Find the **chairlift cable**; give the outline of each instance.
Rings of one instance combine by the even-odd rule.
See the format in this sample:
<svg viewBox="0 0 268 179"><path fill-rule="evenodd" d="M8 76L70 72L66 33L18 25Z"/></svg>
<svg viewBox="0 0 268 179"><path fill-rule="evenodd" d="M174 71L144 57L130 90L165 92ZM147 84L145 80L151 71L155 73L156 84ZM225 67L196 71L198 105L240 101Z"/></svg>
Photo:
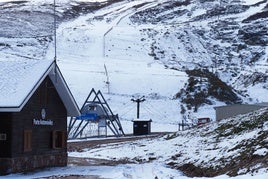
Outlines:
<svg viewBox="0 0 268 179"><path fill-rule="evenodd" d="M154 115L155 114L151 111L150 110L150 109L144 106L144 108L143 109L150 113Z"/></svg>
<svg viewBox="0 0 268 179"><path fill-rule="evenodd" d="M120 105L122 106L117 107L117 109L113 110L117 113L119 113L121 108L122 109L123 109L122 111L121 109L121 113L125 113L123 112L127 110L124 110L125 109L129 108L130 106L132 109L133 106L131 101L128 101L127 103Z"/></svg>
<svg viewBox="0 0 268 179"><path fill-rule="evenodd" d="M163 115L163 114L159 112L160 111L155 108L149 103L146 103L149 105L150 109L152 109L155 113L159 115L159 117L163 117L166 118L166 115ZM145 104L145 106L146 106L146 105ZM147 107L148 107L148 106L147 105Z"/></svg>
<svg viewBox="0 0 268 179"><path fill-rule="evenodd" d="M166 116L159 114L161 113L156 113L151 110L148 106L144 105L144 109L147 109L147 111L160 118L166 118Z"/></svg>
<svg viewBox="0 0 268 179"><path fill-rule="evenodd" d="M120 115L120 117L124 116L135 108L137 107L135 106L134 106L127 111Z"/></svg>
<svg viewBox="0 0 268 179"><path fill-rule="evenodd" d="M120 113L124 113L124 111L125 111L129 108L133 108L133 104L132 106L129 102L128 104L124 105L123 104L120 108L119 106L117 110L114 111L119 111L116 113L122 112Z"/></svg>

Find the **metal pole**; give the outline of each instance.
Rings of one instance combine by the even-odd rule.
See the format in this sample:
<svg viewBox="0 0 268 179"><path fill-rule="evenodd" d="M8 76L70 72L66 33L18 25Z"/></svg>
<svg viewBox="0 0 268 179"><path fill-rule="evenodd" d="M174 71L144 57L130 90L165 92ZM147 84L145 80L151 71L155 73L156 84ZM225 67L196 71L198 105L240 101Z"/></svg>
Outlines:
<svg viewBox="0 0 268 179"><path fill-rule="evenodd" d="M56 40L57 42L56 35L56 0L54 0L54 54L55 52L54 56L55 54L54 59L56 63L57 55L57 50L56 52L57 47Z"/></svg>
<svg viewBox="0 0 268 179"><path fill-rule="evenodd" d="M140 105L140 100L135 101L137 102L137 119L139 119Z"/></svg>
<svg viewBox="0 0 268 179"><path fill-rule="evenodd" d="M137 119L139 119L140 107L140 103L145 101L144 96L143 97L136 99L132 99L130 100L137 103Z"/></svg>

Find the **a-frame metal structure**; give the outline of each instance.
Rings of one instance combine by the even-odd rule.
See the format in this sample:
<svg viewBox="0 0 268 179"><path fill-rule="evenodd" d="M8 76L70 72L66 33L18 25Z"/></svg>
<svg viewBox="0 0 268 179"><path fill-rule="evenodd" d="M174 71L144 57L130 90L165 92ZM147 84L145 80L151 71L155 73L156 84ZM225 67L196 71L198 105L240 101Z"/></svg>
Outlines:
<svg viewBox="0 0 268 179"><path fill-rule="evenodd" d="M97 105L101 107L103 112L104 112L104 115L102 115L102 123L101 127L105 127L107 131L107 127L111 130L114 135L118 137L123 136L125 135L121 124L118 115L114 115L106 100L99 89L96 93L94 87L90 92L81 109L80 109L82 116L70 118L67 131L68 133L68 139L76 139L80 137L78 136L83 136L83 132L86 127L92 122L86 115L82 113L82 109L86 106L92 104L93 104ZM104 124L103 126L103 122L104 120ZM107 136L107 132L106 133Z"/></svg>

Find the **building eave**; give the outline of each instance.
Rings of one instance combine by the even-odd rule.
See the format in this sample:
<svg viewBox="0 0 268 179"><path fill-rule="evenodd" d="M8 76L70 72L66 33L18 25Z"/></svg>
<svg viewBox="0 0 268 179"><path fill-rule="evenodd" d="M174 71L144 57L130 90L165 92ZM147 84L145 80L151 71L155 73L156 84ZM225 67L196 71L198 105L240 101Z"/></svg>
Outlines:
<svg viewBox="0 0 268 179"><path fill-rule="evenodd" d="M0 112L20 112L22 108L20 107L0 107Z"/></svg>
<svg viewBox="0 0 268 179"><path fill-rule="evenodd" d="M59 69L59 67L55 64L53 69L51 70L49 74L48 74L57 91L67 110L67 115L71 117L81 116L80 115L80 110L69 88L62 74Z"/></svg>

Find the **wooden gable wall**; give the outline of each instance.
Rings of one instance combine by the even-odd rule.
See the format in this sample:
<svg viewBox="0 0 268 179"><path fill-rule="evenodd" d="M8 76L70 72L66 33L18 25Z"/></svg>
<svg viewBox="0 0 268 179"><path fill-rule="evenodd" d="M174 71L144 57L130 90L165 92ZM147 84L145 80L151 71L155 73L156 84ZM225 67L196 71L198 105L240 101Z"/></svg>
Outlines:
<svg viewBox="0 0 268 179"><path fill-rule="evenodd" d="M37 168L41 168L51 166L63 166L67 164L67 135L66 137L67 129L67 111L63 103L50 78L47 76L20 112L0 112L0 134L4 132L7 136L6 141L0 141L0 146L1 150L0 159L1 164L0 169L0 174L12 173L15 172L28 171ZM43 122L50 121L53 125L34 124L34 119ZM45 113L45 117L41 115L42 108ZM58 142L62 142L59 147ZM24 141L27 137L27 142Z"/></svg>
<svg viewBox="0 0 268 179"><path fill-rule="evenodd" d="M12 114L12 136L20 138L17 140L12 140L12 156L17 157L17 156L26 155L23 149L24 145L23 142L24 134L23 136L25 130L32 130L32 151L29 151L28 154L39 154L50 153L52 149L52 132L56 130L65 131L66 133L67 123L67 112L56 90L49 77L47 77L33 95L25 106L21 112ZM47 125L33 125L33 119L39 120L42 119L41 112L45 108L46 116L44 120L53 120L53 126Z"/></svg>

